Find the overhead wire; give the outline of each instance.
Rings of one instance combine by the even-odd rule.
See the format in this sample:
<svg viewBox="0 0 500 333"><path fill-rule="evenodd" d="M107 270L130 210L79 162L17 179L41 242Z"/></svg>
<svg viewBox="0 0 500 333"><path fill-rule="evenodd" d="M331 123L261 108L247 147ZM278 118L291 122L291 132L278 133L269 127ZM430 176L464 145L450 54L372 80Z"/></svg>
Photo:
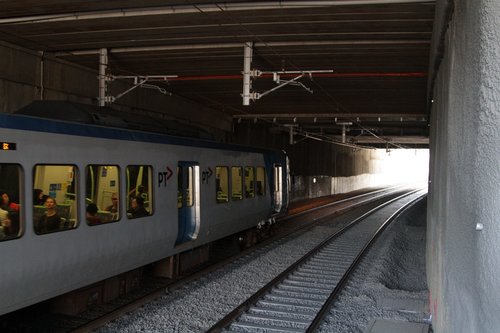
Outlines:
<svg viewBox="0 0 500 333"><path fill-rule="evenodd" d="M271 59L262 54L258 55L260 57L273 66L278 68L287 65L296 70L303 70L294 63L293 59L284 56L271 46L257 34L252 31L243 23L234 19L234 15L229 14L220 4L215 4L224 15L226 19L228 19L238 26L250 36L253 36L254 39L258 41L275 56L281 59L280 64L277 64ZM311 81L331 102L326 99L324 101L337 113L341 111L348 114L352 112L340 102L318 82L311 77ZM50 45L48 45L37 40L32 40L6 31L2 31L3 33L26 41L42 47L45 51L52 52L58 51ZM368 130L357 121L353 119L351 121L371 135L389 144L402 148L404 146L399 146L392 143L388 140L381 138L371 131ZM111 66L108 62L108 67L114 68L116 70L125 73L140 76L140 74L120 66L115 62ZM206 15L210 15L196 4L189 0L188 3L201 13ZM252 114L239 108L237 108L223 104L222 104L225 108L229 108L243 114ZM317 135L317 134L304 131L304 134L311 135ZM240 40L240 35L233 35L234 38ZM74 54L70 51L66 51L69 56ZM261 120L271 123L273 122L261 118ZM97 65L101 65L99 60ZM223 24L220 23L217 25L221 26ZM244 43L249 41L240 41ZM335 113L331 115L334 117Z"/></svg>
<svg viewBox="0 0 500 333"><path fill-rule="evenodd" d="M282 63L285 58L278 52L259 36L245 26L240 22L234 20L234 16L227 13L219 4L215 5L234 23L239 25L249 35L253 36L261 43L273 53L277 56L282 58ZM351 110L342 105L340 102L317 82L313 78L312 76L309 76L311 81L322 91L322 93L333 101L333 105L327 101L325 102L337 112L342 111L345 113L352 113ZM371 131L367 131L368 133L381 140L388 144L394 145L400 148L406 148L395 144L386 139L381 138ZM301 71L302 69L297 66L292 60L288 59L289 65L296 70ZM356 123L360 128L364 128L359 121L352 119L352 122ZM308 135L316 135L318 134L313 134L306 131L302 131L307 134L306 137L310 137ZM342 145L346 145L335 141L330 143ZM239 112L246 114L252 114L242 110ZM362 149L366 149L364 146L358 146ZM271 122L266 119L260 119L264 121ZM202 9L197 8L201 12L203 12ZM271 63L273 61L268 61ZM283 125L285 128L287 127Z"/></svg>

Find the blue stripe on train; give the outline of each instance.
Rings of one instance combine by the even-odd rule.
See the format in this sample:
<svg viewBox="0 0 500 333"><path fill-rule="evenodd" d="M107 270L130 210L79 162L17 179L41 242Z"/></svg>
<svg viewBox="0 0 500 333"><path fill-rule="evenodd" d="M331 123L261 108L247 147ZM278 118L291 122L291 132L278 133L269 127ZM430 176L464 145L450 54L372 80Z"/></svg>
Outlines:
<svg viewBox="0 0 500 333"><path fill-rule="evenodd" d="M267 154L276 154L277 152L272 150L232 144L228 144L196 139L171 136L163 134L116 128L109 128L95 125L74 123L72 122L53 120L42 118L8 114L0 114L0 127L7 128L50 133L54 133L71 135L112 139L143 142L189 146L218 149Z"/></svg>

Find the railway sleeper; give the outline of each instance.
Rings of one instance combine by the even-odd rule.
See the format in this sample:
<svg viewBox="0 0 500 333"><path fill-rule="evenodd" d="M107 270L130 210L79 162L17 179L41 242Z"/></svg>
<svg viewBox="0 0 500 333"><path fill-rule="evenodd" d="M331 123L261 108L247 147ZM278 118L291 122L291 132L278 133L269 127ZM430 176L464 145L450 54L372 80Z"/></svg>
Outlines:
<svg viewBox="0 0 500 333"><path fill-rule="evenodd" d="M277 301L266 299L262 299L257 302L257 306L267 309L271 309L281 311L300 312L302 313L307 312L315 314L319 311L320 307L316 305L300 304L293 303L282 301L279 302Z"/></svg>
<svg viewBox="0 0 500 333"><path fill-rule="evenodd" d="M235 322L230 327L231 331L240 332L272 333L280 333L301 332L305 331L302 329L297 329L290 327L280 327L265 325L259 325L254 323L244 322Z"/></svg>
<svg viewBox="0 0 500 333"><path fill-rule="evenodd" d="M328 295L331 293L331 289L325 288L317 288L305 287L295 286L283 283L279 285L276 289L284 291L288 291L303 292L311 294L320 295Z"/></svg>
<svg viewBox="0 0 500 333"><path fill-rule="evenodd" d="M276 288L274 288L271 293L271 295L278 296L291 297L309 300L315 300L324 301L327 297L327 295L323 294L312 293L308 293L305 291L296 291L284 290Z"/></svg>
<svg viewBox="0 0 500 333"><path fill-rule="evenodd" d="M292 318L312 321L315 317L313 313L311 313L300 311L293 311L287 310L287 311L270 308L268 308L257 306L249 308L248 312L249 314L260 315L266 315L281 318Z"/></svg>
<svg viewBox="0 0 500 333"><path fill-rule="evenodd" d="M245 313L237 320L240 322L250 323L254 323L258 325L267 326L289 328L301 328L305 330L308 326L311 320L304 320L296 318L281 318L268 315L258 315Z"/></svg>

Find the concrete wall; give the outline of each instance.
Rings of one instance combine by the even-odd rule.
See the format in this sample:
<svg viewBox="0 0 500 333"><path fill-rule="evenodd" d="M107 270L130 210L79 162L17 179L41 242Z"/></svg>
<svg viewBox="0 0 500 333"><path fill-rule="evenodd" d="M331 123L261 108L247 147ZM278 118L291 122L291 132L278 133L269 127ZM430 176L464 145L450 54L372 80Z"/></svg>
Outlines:
<svg viewBox="0 0 500 333"><path fill-rule="evenodd" d="M378 157L374 154L375 150L354 150L353 148L335 145L327 142L320 142L309 139L305 139L293 145L288 145L286 150L290 157L292 172L296 174L313 176L322 175L327 175L335 177L347 177L376 172L375 167L375 161Z"/></svg>
<svg viewBox="0 0 500 333"><path fill-rule="evenodd" d="M259 124L255 124L251 122L246 122L239 124L235 124L233 140L238 143L248 145L265 147L285 150L290 158L291 173L296 175L307 176L316 176L349 177L351 176L377 172L377 165L376 161L380 157L374 152L377 150L355 150L349 147L340 146L325 142L321 142L310 139L301 140L299 136L295 137L298 142L292 145L289 142L289 138L288 133L271 128L265 123Z"/></svg>
<svg viewBox="0 0 500 333"><path fill-rule="evenodd" d="M97 69L86 68L63 61L50 56L28 50L0 41L0 112L11 113L29 104L35 100L59 100L72 101L92 105L98 105L98 88ZM186 99L176 96L168 96L160 93L155 90L138 88L117 101L111 106L115 109L135 114L146 114L151 117L164 118L175 118L186 124L196 125L212 132L217 136L222 136L222 132L230 132L232 128L232 118L222 112L205 107ZM131 87L130 82L114 81L110 87L110 93L115 96Z"/></svg>
<svg viewBox="0 0 500 333"><path fill-rule="evenodd" d="M355 149L324 142L320 142L309 139L303 140L297 136L297 143L290 145L288 133L271 128L265 123L244 122L240 124L235 124L233 139L237 143L285 150L289 156L291 179L291 192L290 201L294 201L353 191L364 188L384 186L406 183L413 183L427 181L428 175L428 149L399 150L399 149L388 152L384 149Z"/></svg>
<svg viewBox="0 0 500 333"><path fill-rule="evenodd" d="M500 329L500 114L500 0L455 0L453 14L445 38L443 60L437 73L431 119L431 160L428 205L427 268L434 333L498 333Z"/></svg>
<svg viewBox="0 0 500 333"><path fill-rule="evenodd" d="M367 187L377 186L381 183L373 180L380 178L377 174L381 172L381 165L385 154L377 150L353 150L352 148L335 145L329 143L310 140L300 140L300 136L296 138L298 142L292 145L289 142L288 133L277 130L264 123L260 124L246 122L241 124L235 124L233 140L241 144L279 149L283 149L287 152L290 161L291 185L291 192L290 201L319 197L339 193L343 193Z"/></svg>
<svg viewBox="0 0 500 333"><path fill-rule="evenodd" d="M368 155L370 158L366 166L372 172L344 177L334 177L322 175L311 176L297 175L292 176L291 181L292 188L291 197L292 202L304 199L349 192L365 188L382 187L394 185L410 185L422 187L426 184L428 177L429 154L427 149L407 150L395 150L388 153L383 149L370 150Z"/></svg>
<svg viewBox="0 0 500 333"><path fill-rule="evenodd" d="M381 175L373 174L363 174L358 176L344 177L316 176L292 176L291 183L291 191L290 200L291 202L324 196L349 192L364 188L375 187L381 185Z"/></svg>

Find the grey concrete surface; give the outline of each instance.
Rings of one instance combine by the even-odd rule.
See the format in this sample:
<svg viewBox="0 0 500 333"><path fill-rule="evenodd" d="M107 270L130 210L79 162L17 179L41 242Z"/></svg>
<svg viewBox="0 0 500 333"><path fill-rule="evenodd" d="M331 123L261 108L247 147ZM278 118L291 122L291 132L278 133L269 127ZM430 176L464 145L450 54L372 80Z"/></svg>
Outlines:
<svg viewBox="0 0 500 333"><path fill-rule="evenodd" d="M372 322L364 333L428 333L429 329L429 325L420 323L414 323L398 321L377 319Z"/></svg>
<svg viewBox="0 0 500 333"><path fill-rule="evenodd" d="M499 333L500 326L500 129L500 0L457 0L453 2L454 10L444 39L444 57L437 74L431 118L431 152L427 240L427 268L434 333Z"/></svg>

